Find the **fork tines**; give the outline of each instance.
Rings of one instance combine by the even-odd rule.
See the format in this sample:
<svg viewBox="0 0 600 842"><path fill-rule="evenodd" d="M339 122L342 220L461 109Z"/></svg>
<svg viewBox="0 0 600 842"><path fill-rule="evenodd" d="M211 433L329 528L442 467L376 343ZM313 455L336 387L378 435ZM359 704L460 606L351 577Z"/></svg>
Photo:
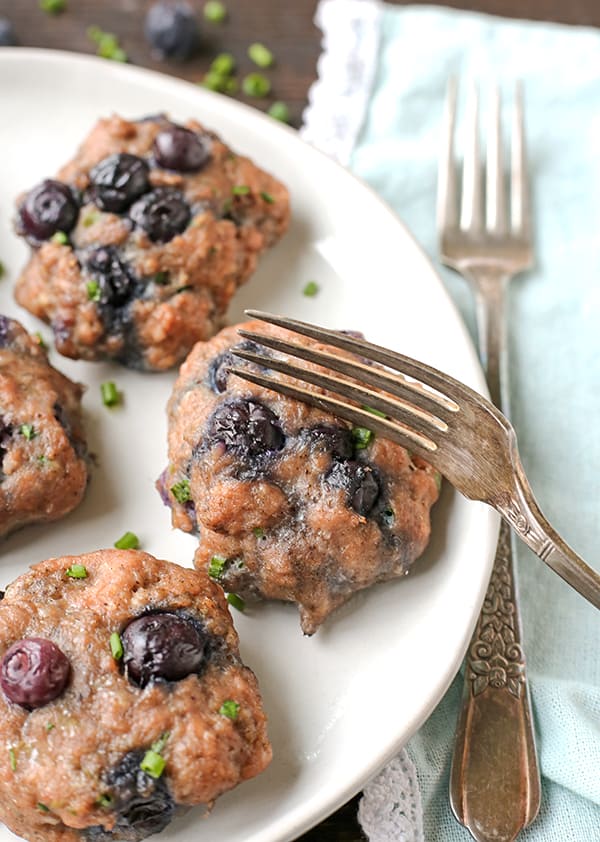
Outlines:
<svg viewBox="0 0 600 842"><path fill-rule="evenodd" d="M427 458L438 448L430 436L448 430L447 420L460 409L458 405L444 394L445 383L436 371L417 361L348 335L287 318L256 311L246 311L247 315L314 339L321 343L348 351L367 361L361 362L269 335L240 330L240 335L283 354L302 359L345 376L339 378L324 372L298 366L287 360L249 350L234 350L235 356L316 386L331 394L323 394L249 369L231 368L231 373L267 388L313 405L395 441ZM400 374L368 365L371 360L393 369ZM340 395L351 400L352 404L340 400L332 395ZM420 381L424 376L427 380L427 387ZM456 386L464 390L465 386L456 382ZM345 378L359 379L361 384ZM368 385L384 392L373 391Z"/></svg>

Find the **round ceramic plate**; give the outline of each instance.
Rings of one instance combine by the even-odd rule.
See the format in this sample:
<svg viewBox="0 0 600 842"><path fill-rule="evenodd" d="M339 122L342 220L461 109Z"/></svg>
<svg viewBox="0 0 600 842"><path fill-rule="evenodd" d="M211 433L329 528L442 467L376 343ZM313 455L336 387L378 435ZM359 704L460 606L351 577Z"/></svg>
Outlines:
<svg viewBox="0 0 600 842"><path fill-rule="evenodd" d="M360 329L372 340L435 364L478 389L484 389L481 371L467 334L435 271L403 225L373 192L333 162L301 141L294 131L235 101L159 74L98 59L48 51L0 50L0 175L0 258L8 271L0 286L0 309L51 340L49 330L14 304L11 286L27 257L27 249L11 231L14 198L68 160L97 118L116 112L130 118L166 111L175 119L196 118L289 185L294 222L285 238L261 262L257 273L234 300L228 321L241 321L244 307L256 307L339 328ZM220 839L230 842L281 842L299 835L349 798L390 758L428 716L456 672L481 603L491 566L497 523L488 508L470 503L447 487L434 511L432 543L409 577L362 592L328 620L312 639L302 637L295 607L271 603L234 616L244 660L258 675L269 720L275 759L264 774L220 799L207 819L197 810L174 822L160 837L177 842ZM109 547L128 529L138 534L145 551L189 566L195 546L194 538L174 531L153 484L166 462L166 403L175 374L140 374L109 364L68 361L52 351L51 362L70 377L88 385L84 403L90 447L98 460L85 501L76 512L56 524L27 528L9 538L1 547L0 587L34 563L48 557ZM101 404L99 384L111 378L124 394L124 406L110 411ZM315 298L304 297L301 290L310 279L320 284ZM0 842L15 837L0 827Z"/></svg>

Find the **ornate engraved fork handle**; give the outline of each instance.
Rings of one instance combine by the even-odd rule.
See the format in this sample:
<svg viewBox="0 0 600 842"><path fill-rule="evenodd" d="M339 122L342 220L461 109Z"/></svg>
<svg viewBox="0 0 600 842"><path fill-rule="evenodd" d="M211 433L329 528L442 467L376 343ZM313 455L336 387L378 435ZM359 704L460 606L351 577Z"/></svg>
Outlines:
<svg viewBox="0 0 600 842"><path fill-rule="evenodd" d="M531 709L525 671L525 659L521 644L521 628L516 591L510 527L502 520L492 575L484 603L466 656L463 700L456 734L450 785L451 805L456 816L479 842L512 842L521 830L533 821L539 809L540 785ZM505 326L504 307L508 275L490 267L474 266L458 269L476 286L480 351L493 401L506 413L508 403L505 352Z"/></svg>

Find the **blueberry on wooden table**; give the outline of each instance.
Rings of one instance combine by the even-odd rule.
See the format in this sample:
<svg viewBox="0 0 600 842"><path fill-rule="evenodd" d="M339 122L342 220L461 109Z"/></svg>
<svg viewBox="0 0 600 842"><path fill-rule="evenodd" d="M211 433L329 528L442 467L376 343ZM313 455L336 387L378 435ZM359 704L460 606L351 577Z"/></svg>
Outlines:
<svg viewBox="0 0 600 842"><path fill-rule="evenodd" d="M192 56L199 46L199 29L193 10L187 2L165 2L161 0L150 7L147 13L145 23L145 36L160 58L184 61Z"/></svg>
<svg viewBox="0 0 600 842"><path fill-rule="evenodd" d="M149 167L145 160L135 155L127 153L116 153L103 159L90 171L91 195L95 202L101 210L116 213L123 212L138 198L150 189L149 176Z"/></svg>
<svg viewBox="0 0 600 842"><path fill-rule="evenodd" d="M156 136L153 145L153 151L156 162L160 167L183 172L194 172L198 171L207 164L210 158L210 138L205 134L198 133L177 125L171 125Z"/></svg>
<svg viewBox="0 0 600 842"><path fill-rule="evenodd" d="M62 232L66 234L71 231L77 220L79 208L72 191L69 186L59 181L51 179L46 179L30 191L26 196L19 209L19 220L22 231L31 244L38 245L58 232Z"/></svg>
<svg viewBox="0 0 600 842"><path fill-rule="evenodd" d="M2 17L0 20L0 47L5 46L16 46L17 41L13 25L8 19Z"/></svg>
<svg viewBox="0 0 600 842"><path fill-rule="evenodd" d="M0 666L0 685L4 694L10 701L28 709L34 709L45 705L61 695L69 678L70 670L70 663L60 649L50 640L32 637L23 639L12 645L3 656Z"/></svg>
<svg viewBox="0 0 600 842"><path fill-rule="evenodd" d="M191 619L171 613L166 612L148 614L138 618L128 624L121 636L123 648L123 664L126 675L134 684L143 687L154 681L178 681L200 670L205 659L206 636Z"/></svg>

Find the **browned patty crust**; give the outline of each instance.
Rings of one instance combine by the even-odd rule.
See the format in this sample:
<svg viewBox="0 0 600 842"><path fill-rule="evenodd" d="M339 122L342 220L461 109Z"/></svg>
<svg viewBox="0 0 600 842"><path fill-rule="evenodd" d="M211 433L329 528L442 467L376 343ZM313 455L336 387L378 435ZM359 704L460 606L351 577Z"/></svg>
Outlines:
<svg viewBox="0 0 600 842"><path fill-rule="evenodd" d="M352 593L376 582L404 575L426 546L430 532L429 510L439 494L439 477L433 468L401 447L320 411L230 375L226 369L235 362L229 349L249 344L240 340L236 327L229 327L208 342L197 344L182 367L168 406L168 441L169 465L157 483L164 500L172 507L173 525L186 531L199 531L199 544L194 564L216 576L225 589L246 597L284 600L299 603L303 631L311 635L331 611L349 599ZM274 326L249 322L242 326L291 339L288 332ZM310 341L294 335L297 344ZM271 371L272 376L285 380L284 375Z"/></svg>
<svg viewBox="0 0 600 842"><path fill-rule="evenodd" d="M157 559L141 551L102 550L85 555L51 559L36 565L9 586L0 605L0 682L0 817L10 829L32 842L137 840L163 829L179 808L211 803L222 793L264 770L272 756L256 678L240 661L237 638L222 591L205 574ZM40 698L28 696L29 706L9 700L5 680L10 671L8 651L15 643L40 639L62 652L68 667L66 686L54 700L35 706Z"/></svg>
<svg viewBox="0 0 600 842"><path fill-rule="evenodd" d="M31 522L55 520L67 514L81 502L87 485L86 445L81 416L82 386L72 382L49 364L46 352L36 338L30 336L18 322L0 315L0 537Z"/></svg>
<svg viewBox="0 0 600 842"><path fill-rule="evenodd" d="M217 331L235 290L254 272L260 252L273 245L285 231L290 218L287 188L244 156L235 154L218 136L192 119L183 127L160 115L132 122L116 116L100 120L82 144L73 160L61 169L56 179L43 182L18 200L17 230L33 245L33 253L16 286L15 297L22 306L52 326L58 351L69 357L90 360L113 358L129 367L164 371L182 361L196 341L208 339Z"/></svg>

